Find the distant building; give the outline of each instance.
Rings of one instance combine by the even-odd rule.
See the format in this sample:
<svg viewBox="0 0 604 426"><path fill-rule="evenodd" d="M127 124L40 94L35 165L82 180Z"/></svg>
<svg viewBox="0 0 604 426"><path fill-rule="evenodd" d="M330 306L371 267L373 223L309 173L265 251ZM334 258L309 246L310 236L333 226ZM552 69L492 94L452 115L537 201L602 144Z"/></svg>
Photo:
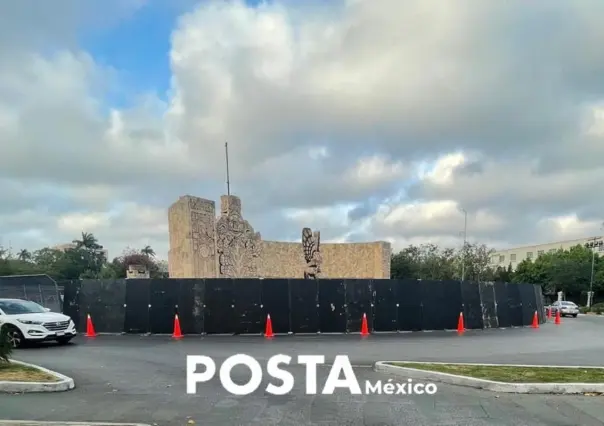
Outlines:
<svg viewBox="0 0 604 426"><path fill-rule="evenodd" d="M150 271L143 265L139 265L131 264L130 266L129 264L126 273L126 278L129 279L146 279L150 278Z"/></svg>
<svg viewBox="0 0 604 426"><path fill-rule="evenodd" d="M55 250L64 251L63 252L67 250L74 249L77 247L75 243L65 243L67 244L61 244L53 247L51 248ZM102 248L97 250L99 253L103 253L105 255L105 259L109 259L108 253L107 249Z"/></svg>
<svg viewBox="0 0 604 426"><path fill-rule="evenodd" d="M594 251L604 255L604 236L593 237L542 244L538 245L525 246L496 251L491 257L490 266L494 268L500 267L507 268L511 263L513 271L522 260L529 259L533 260L539 256L547 253L554 252L560 249L567 250L574 246L581 245L591 249Z"/></svg>

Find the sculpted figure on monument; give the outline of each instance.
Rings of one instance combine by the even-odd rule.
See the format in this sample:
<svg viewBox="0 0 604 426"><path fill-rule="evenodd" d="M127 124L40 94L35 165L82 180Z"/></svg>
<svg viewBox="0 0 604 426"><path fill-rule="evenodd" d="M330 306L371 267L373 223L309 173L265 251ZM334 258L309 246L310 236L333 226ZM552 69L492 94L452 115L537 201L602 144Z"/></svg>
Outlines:
<svg viewBox="0 0 604 426"><path fill-rule="evenodd" d="M255 232L253 228L248 221L244 220L241 213L241 203L239 198L234 196L223 196L221 199L221 215L216 224L217 242L217 250L219 257L219 276L225 278L239 278L258 277L256 261L260 255L261 245L261 238L260 233Z"/></svg>
<svg viewBox="0 0 604 426"><path fill-rule="evenodd" d="M302 243L306 265L304 272L304 279L314 279L318 278L321 271L321 267L322 259L320 251L320 232L318 231L313 233L310 228L304 228L302 232Z"/></svg>

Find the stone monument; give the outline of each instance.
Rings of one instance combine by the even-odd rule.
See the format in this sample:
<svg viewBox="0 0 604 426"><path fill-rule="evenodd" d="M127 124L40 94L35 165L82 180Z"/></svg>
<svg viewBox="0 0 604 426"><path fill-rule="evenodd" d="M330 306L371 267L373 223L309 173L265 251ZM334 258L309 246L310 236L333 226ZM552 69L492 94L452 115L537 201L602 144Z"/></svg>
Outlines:
<svg viewBox="0 0 604 426"><path fill-rule="evenodd" d="M218 276L222 278L253 277L258 277L257 259L259 258L261 250L261 238L260 233L254 231L253 227L242 216L240 199L235 196L221 196L221 215L216 224L216 248L218 255Z"/></svg>
<svg viewBox="0 0 604 426"><path fill-rule="evenodd" d="M379 279L390 277L391 248L389 243L383 241L363 243L320 243L320 232L313 232L309 227L302 230L302 241L292 242L266 241L243 216L241 200L237 196L223 195L220 200L220 212L217 217L214 201L186 195L179 198L168 210L170 247L168 257L169 274L170 278L337 278Z"/></svg>

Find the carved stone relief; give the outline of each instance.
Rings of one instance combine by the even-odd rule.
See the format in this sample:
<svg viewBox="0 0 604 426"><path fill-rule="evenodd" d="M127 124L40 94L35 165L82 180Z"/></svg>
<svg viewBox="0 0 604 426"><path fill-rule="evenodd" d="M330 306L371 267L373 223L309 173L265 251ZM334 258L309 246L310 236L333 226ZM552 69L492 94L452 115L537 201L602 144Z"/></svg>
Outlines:
<svg viewBox="0 0 604 426"><path fill-rule="evenodd" d="M304 279L314 279L319 278L319 274L321 273L321 269L322 259L320 249L320 231L313 232L310 228L304 228L302 231L302 243L306 265L304 272Z"/></svg>
<svg viewBox="0 0 604 426"><path fill-rule="evenodd" d="M215 208L214 203L210 201L192 197L189 201L189 206L191 210L191 232L193 251L199 254L202 258L206 259L215 255L215 227L215 218L214 214Z"/></svg>
<svg viewBox="0 0 604 426"><path fill-rule="evenodd" d="M260 233L254 231L253 227L241 216L241 202L239 198L234 196L222 196L221 201L221 215L216 224L217 244L217 250L219 258L219 276L226 278L249 277L258 277L257 261L261 253L261 238Z"/></svg>
<svg viewBox="0 0 604 426"><path fill-rule="evenodd" d="M189 210L194 211L204 212L213 216L215 213L215 203L212 201L199 198L195 197L191 197L189 200Z"/></svg>

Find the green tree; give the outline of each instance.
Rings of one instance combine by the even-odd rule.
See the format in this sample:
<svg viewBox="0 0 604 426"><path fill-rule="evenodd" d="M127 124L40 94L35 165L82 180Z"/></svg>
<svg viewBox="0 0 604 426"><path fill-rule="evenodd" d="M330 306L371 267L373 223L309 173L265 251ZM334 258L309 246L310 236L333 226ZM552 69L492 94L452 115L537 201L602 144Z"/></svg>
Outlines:
<svg viewBox="0 0 604 426"><path fill-rule="evenodd" d="M538 256L534 261L527 259L519 263L513 275L513 281L536 284L540 284L547 293L554 294L560 290L569 295L583 295L589 290L591 280L592 262L594 267L594 278L593 287L594 291L604 291L604 262L599 255L593 253L590 249L578 245L567 250L559 250Z"/></svg>
<svg viewBox="0 0 604 426"><path fill-rule="evenodd" d="M20 250L17 256L17 259L23 261L27 262L31 260L32 259L32 255L27 249L24 249Z"/></svg>
<svg viewBox="0 0 604 426"><path fill-rule="evenodd" d="M155 257L156 253L155 252L151 247L151 246L148 245L141 249L140 253L148 257Z"/></svg>
<svg viewBox="0 0 604 426"><path fill-rule="evenodd" d="M492 272L492 279L489 279L489 281L504 282L511 282L514 276L514 272L511 263L505 268L499 266L494 270Z"/></svg>
<svg viewBox="0 0 604 426"><path fill-rule="evenodd" d="M455 278L456 259L457 259L455 250L449 248L441 249L435 244L428 243L419 246L411 245L402 250L398 253L393 255L391 261L391 277L394 279L402 279L402 278L432 280L447 280Z"/></svg>
<svg viewBox="0 0 604 426"><path fill-rule="evenodd" d="M160 267L158 262L156 262L154 258L146 254L143 254L139 249L138 251L130 248L126 248L121 256L114 258L110 265L110 267L114 272L116 278L125 278L127 269L131 265L139 265L145 267L149 272L151 278L167 278L167 274Z"/></svg>
<svg viewBox="0 0 604 426"><path fill-rule="evenodd" d="M12 354L13 348L9 341L7 333L9 329L6 327L0 327L0 363L6 363L10 362L10 357Z"/></svg>
<svg viewBox="0 0 604 426"><path fill-rule="evenodd" d="M82 232L80 240L73 240L76 249L82 248L92 250L98 250L102 249L102 246L98 244L98 240L96 238L92 233Z"/></svg>
<svg viewBox="0 0 604 426"><path fill-rule="evenodd" d="M483 244L478 244L466 243L463 248L456 253L456 278L461 279L462 264L465 268L464 275L465 280L474 281L491 281L493 278L493 272L489 266L491 257L494 251Z"/></svg>

